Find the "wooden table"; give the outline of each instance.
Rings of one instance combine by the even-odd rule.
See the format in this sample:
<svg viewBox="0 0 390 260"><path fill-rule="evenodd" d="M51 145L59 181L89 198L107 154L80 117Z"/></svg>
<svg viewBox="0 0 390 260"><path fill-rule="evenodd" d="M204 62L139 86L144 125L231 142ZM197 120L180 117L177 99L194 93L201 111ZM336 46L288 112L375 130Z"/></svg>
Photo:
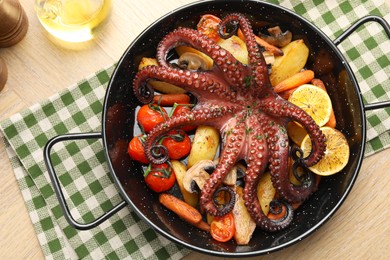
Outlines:
<svg viewBox="0 0 390 260"><path fill-rule="evenodd" d="M0 94L0 120L4 119L48 97L96 71L117 61L128 45L143 29L157 18L174 9L192 1L186 0L154 1L155 0L141 1L135 0L115 1L111 19L99 37L94 42L66 48L51 41L35 16L32 0L20 0L29 19L29 30L24 40L12 47L0 50L0 56L7 62L9 73L7 85ZM356 183L350 195L341 208L325 226L303 241L282 251L275 253L271 257L287 258L333 258L337 259L380 258L390 257L390 173L389 175L390 163L389 149L365 159ZM43 255L14 176L14 174L2 143L0 143L0 259L42 259ZM193 252L186 259L209 259L209 257ZM389 5L390 0L386 0Z"/></svg>

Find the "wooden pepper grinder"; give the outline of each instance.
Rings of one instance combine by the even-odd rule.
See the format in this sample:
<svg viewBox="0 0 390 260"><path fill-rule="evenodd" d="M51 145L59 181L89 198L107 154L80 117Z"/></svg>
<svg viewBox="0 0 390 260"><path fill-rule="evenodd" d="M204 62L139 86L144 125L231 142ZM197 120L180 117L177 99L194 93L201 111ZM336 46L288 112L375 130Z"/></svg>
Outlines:
<svg viewBox="0 0 390 260"><path fill-rule="evenodd" d="M0 0L0 48L8 47L13 45L19 42L24 37L27 32L28 26L28 19L19 1L17 0Z"/></svg>
<svg viewBox="0 0 390 260"><path fill-rule="evenodd" d="M4 87L6 83L8 75L8 71L6 65L6 64L2 58L0 56L0 93L1 91Z"/></svg>

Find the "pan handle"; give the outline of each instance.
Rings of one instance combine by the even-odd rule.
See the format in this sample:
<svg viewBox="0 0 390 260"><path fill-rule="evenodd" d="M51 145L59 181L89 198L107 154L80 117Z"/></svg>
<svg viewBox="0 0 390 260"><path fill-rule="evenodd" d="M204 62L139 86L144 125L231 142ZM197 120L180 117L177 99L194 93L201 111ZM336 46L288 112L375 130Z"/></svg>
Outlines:
<svg viewBox="0 0 390 260"><path fill-rule="evenodd" d="M342 42L350 35L359 27L365 23L370 22L376 22L380 24L383 28L389 38L390 38L390 27L387 21L383 18L378 16L370 15L371 16L366 16L362 18L355 23L338 37L334 41L334 45L338 45ZM364 108L366 111L369 110L379 109L381 108L390 107L390 101L382 101L384 102L379 102L368 104L364 104Z"/></svg>
<svg viewBox="0 0 390 260"><path fill-rule="evenodd" d="M123 208L127 205L126 201L121 202L105 213L101 216L89 223L81 223L76 221L71 214L63 193L61 187L59 180L55 172L54 168L52 164L50 153L52 148L55 144L60 142L67 141L85 139L95 139L102 138L101 133L77 133L75 134L70 134L60 135L55 137L48 141L44 148L44 160L51 180L60 205L64 214L65 218L70 225L77 229L82 230L88 230L93 228L99 225L106 220Z"/></svg>

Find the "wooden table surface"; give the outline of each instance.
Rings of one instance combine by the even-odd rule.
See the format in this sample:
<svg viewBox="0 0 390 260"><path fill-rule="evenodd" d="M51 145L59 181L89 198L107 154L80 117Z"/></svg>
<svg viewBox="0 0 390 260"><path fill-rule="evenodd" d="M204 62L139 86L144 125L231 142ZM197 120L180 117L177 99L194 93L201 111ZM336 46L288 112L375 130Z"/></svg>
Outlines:
<svg viewBox="0 0 390 260"><path fill-rule="evenodd" d="M89 43L69 47L52 42L35 17L32 0L20 0L29 20L29 29L25 38L15 46L0 50L0 55L6 62L9 72L7 85L0 94L0 121L50 96L98 70L111 64L118 60L129 44L147 25L171 10L193 1L189 0L172 0L168 1L138 0L114 1L113 11L109 22L97 39ZM303 241L282 251L276 252L272 257L301 259L309 257L315 259L333 258L338 259L382 259L390 257L390 173L389 175L390 163L389 149L365 159L356 183L348 198L332 219L319 230ZM0 143L0 259L43 259L43 255L9 161L4 148L4 144ZM198 253L192 253L185 259L210 259ZM272 256L265 256L261 259L269 258ZM390 5L390 0L385 1Z"/></svg>

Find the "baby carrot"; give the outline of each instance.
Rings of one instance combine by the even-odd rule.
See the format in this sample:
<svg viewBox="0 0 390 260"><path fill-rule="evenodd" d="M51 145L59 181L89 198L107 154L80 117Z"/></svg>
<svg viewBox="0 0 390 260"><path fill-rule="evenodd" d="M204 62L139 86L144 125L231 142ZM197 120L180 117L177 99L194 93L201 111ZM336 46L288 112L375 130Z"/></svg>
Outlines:
<svg viewBox="0 0 390 260"><path fill-rule="evenodd" d="M284 80L277 84L274 88L275 92L279 93L287 90L292 89L304 84L308 83L314 79L314 72L311 70L303 70Z"/></svg>
<svg viewBox="0 0 390 260"><path fill-rule="evenodd" d="M210 225L206 222L202 220L203 221L199 221L201 222L195 224L194 226L204 231L209 232L210 232Z"/></svg>
<svg viewBox="0 0 390 260"><path fill-rule="evenodd" d="M153 98L153 101L161 106L172 106L175 104L173 103L182 104L189 104L190 102L190 98L188 95L184 94L163 94L159 95L155 95Z"/></svg>
<svg viewBox="0 0 390 260"><path fill-rule="evenodd" d="M202 220L202 216L199 211L191 206L185 202L172 195L165 193L161 193L159 196L159 200L161 204L175 213L181 218L187 222L195 226L199 225Z"/></svg>
<svg viewBox="0 0 390 260"><path fill-rule="evenodd" d="M278 93L282 98L288 100L288 99L293 92L297 89L297 88L298 87L294 88L281 92Z"/></svg>
<svg viewBox="0 0 390 260"><path fill-rule="evenodd" d="M322 89L327 92L326 88L322 80L317 78L313 78L311 81L312 84Z"/></svg>
<svg viewBox="0 0 390 260"><path fill-rule="evenodd" d="M270 44L264 40L257 36L255 36L255 39L257 43L263 47L268 51L272 53L276 56L281 56L283 55L283 51L279 48L275 46ZM244 40L244 36L240 28L237 32L237 36L241 39Z"/></svg>

